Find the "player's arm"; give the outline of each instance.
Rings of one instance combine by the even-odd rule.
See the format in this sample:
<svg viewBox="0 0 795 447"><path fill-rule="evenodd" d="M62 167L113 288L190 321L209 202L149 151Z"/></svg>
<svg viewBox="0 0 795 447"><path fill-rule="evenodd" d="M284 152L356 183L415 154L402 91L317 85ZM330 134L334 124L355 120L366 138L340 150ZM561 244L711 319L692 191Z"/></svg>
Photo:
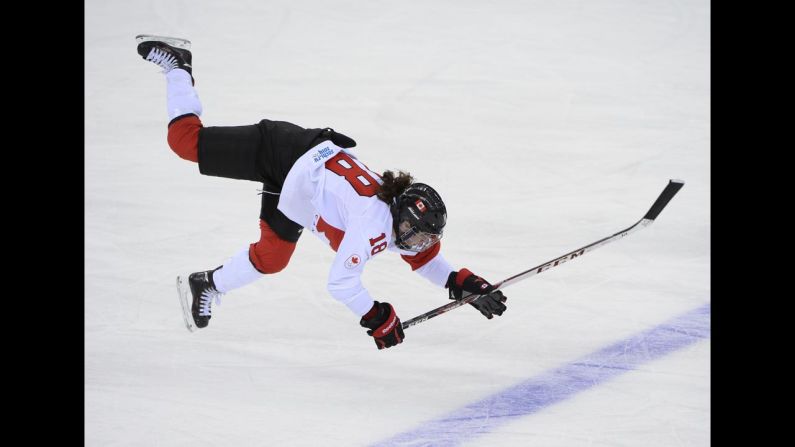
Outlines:
<svg viewBox="0 0 795 447"><path fill-rule="evenodd" d="M362 236L361 231L354 227L347 230L339 246L329 274L327 288L332 297L346 305L353 312L360 317L360 325L369 329L367 335L372 336L378 349L388 348L401 343L405 337L400 320L391 304L375 300L364 287L361 281L364 265L373 255L374 248L368 245L370 240L375 239Z"/></svg>
<svg viewBox="0 0 795 447"><path fill-rule="evenodd" d="M404 260L409 263L414 271L438 286L448 288L450 299L461 300L464 292L475 293L485 295L470 304L483 314L487 319L492 319L494 315L500 316L507 308L505 303L507 299L501 291L495 291L493 286L489 282L465 268L455 271L440 253L441 241L424 252L413 255L400 255Z"/></svg>

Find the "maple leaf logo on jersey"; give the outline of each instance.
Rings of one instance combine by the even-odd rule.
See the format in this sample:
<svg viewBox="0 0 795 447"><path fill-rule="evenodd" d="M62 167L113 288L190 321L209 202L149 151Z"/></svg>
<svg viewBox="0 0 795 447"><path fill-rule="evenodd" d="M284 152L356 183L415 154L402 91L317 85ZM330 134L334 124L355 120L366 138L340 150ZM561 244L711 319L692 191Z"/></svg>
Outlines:
<svg viewBox="0 0 795 447"><path fill-rule="evenodd" d="M349 257L345 262L345 267L349 269L353 269L357 267L361 264L361 258L357 255L354 254Z"/></svg>

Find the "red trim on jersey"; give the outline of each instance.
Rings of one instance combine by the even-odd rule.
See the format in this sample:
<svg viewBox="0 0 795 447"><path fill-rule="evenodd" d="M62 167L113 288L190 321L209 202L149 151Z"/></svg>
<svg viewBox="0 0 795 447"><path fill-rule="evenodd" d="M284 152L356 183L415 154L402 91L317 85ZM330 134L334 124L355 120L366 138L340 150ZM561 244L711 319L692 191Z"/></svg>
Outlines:
<svg viewBox="0 0 795 447"><path fill-rule="evenodd" d="M345 234L345 232L329 224L322 219L322 217L319 217L316 227L319 233L324 233L326 237L329 241L331 248L336 252Z"/></svg>
<svg viewBox="0 0 795 447"><path fill-rule="evenodd" d="M171 123L168 129L168 134L167 138L169 146L181 158L198 163L198 139L199 131L203 126L198 116L194 115L188 115Z"/></svg>
<svg viewBox="0 0 795 447"><path fill-rule="evenodd" d="M264 220L260 219L261 239L256 243L250 244L249 253L249 258L253 265L260 273L267 274L277 273L286 267L296 247L296 243L287 241L280 239Z"/></svg>
<svg viewBox="0 0 795 447"><path fill-rule="evenodd" d="M441 241L432 246L431 248L412 256L405 255L401 255L401 258L409 264L411 265L413 271L423 266L433 259L440 251Z"/></svg>

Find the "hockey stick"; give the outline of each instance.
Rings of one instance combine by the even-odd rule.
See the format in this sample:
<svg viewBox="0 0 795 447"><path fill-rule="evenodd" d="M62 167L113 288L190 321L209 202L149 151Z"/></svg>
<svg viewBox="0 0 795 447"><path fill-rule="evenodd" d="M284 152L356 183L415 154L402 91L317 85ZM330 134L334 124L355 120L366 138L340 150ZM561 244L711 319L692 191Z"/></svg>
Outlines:
<svg viewBox="0 0 795 447"><path fill-rule="evenodd" d="M670 180L647 213L638 222L626 229L588 245L561 256L553 260L520 273L495 284L495 290L503 288L569 261L606 244L622 238L653 223L662 210L681 188L685 182L681 180ZM466 293L462 298L401 323L403 330L476 300L480 295Z"/></svg>

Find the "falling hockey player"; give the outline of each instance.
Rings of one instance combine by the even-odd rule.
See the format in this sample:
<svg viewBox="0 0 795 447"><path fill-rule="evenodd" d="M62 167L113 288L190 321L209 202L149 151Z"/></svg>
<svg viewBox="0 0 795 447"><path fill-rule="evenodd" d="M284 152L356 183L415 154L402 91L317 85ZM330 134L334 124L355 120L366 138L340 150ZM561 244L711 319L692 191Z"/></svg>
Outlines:
<svg viewBox="0 0 795 447"><path fill-rule="evenodd" d="M487 281L464 268L454 270L440 253L440 242L447 218L445 205L436 190L424 183L415 183L408 173L387 171L380 175L373 172L353 154L354 140L329 128L305 129L291 123L264 119L257 124L232 127L204 127L200 119L202 107L195 89L189 40L159 36L139 35L137 51L140 56L162 68L167 82L168 144L179 157L197 163L201 174L263 183L259 240L242 249L217 268L178 277L177 284L187 327L191 331L208 326L213 302L220 303L220 296L285 268L305 227L336 251L326 287L332 297L344 304L357 316L380 350L403 342L404 332L394 307L390 303L376 301L362 285L361 276L366 262L386 251L396 252L421 276L448 290L450 299L461 300L465 292L484 295L470 304L489 319L504 312L506 297Z"/></svg>

